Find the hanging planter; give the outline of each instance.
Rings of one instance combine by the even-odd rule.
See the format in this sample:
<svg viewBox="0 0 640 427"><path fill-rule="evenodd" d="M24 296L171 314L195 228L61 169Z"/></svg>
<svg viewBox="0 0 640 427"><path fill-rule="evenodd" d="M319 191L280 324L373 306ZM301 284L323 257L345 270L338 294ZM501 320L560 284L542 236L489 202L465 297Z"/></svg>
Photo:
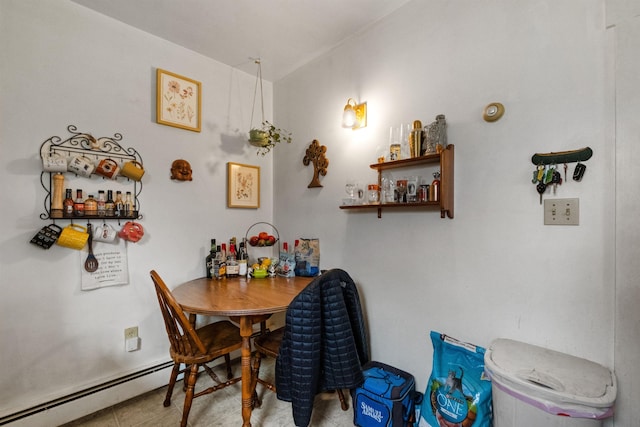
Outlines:
<svg viewBox="0 0 640 427"><path fill-rule="evenodd" d="M284 142L291 143L292 137L288 131L278 128L264 119L264 110L263 91L261 67L260 59L256 59L255 62L258 66L256 77L256 82L252 107L251 122L252 127L249 132L249 143L253 146L258 147L257 154L266 155L278 142ZM258 82L260 85L260 97L262 118L261 127L253 127L253 122L255 106L257 95Z"/></svg>

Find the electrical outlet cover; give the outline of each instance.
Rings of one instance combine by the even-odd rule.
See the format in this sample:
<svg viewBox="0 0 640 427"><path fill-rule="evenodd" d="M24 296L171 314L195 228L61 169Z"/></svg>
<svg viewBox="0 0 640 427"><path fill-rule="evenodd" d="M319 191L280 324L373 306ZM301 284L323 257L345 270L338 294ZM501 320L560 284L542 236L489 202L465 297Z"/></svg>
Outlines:
<svg viewBox="0 0 640 427"><path fill-rule="evenodd" d="M571 198L567 199L544 199L544 225L579 225L579 198Z"/></svg>

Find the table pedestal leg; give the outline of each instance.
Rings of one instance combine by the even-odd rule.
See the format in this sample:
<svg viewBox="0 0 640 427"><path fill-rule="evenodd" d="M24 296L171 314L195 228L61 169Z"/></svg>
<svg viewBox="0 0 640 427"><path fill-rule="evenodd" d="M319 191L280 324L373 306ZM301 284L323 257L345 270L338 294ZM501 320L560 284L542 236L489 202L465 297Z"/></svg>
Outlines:
<svg viewBox="0 0 640 427"><path fill-rule="evenodd" d="M253 332L252 321L251 316L242 316L240 319L240 333L242 337L241 359L242 379L242 409L243 427L251 427L251 421L250 423L252 409L253 399L251 387L252 382L251 359L251 347L250 338Z"/></svg>

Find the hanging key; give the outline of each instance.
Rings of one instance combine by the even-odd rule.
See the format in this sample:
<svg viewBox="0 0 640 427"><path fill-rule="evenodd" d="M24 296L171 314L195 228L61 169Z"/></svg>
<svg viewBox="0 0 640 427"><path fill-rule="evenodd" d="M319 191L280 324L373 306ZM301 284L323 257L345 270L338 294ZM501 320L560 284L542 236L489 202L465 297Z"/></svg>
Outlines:
<svg viewBox="0 0 640 427"><path fill-rule="evenodd" d="M541 182L542 183L537 184L536 189L537 191L540 195L540 203L542 206L543 199L543 195L546 190L547 186L547 185Z"/></svg>
<svg viewBox="0 0 640 427"><path fill-rule="evenodd" d="M551 165L552 166L548 166L544 176L544 184L548 184L552 183L552 181L555 169L555 166Z"/></svg>
<svg viewBox="0 0 640 427"><path fill-rule="evenodd" d="M564 181L568 180L567 179L567 172L568 166L565 162L564 165Z"/></svg>
<svg viewBox="0 0 640 427"><path fill-rule="evenodd" d="M574 170L573 179L575 181L581 181L586 170L586 166L582 163L578 162Z"/></svg>
<svg viewBox="0 0 640 427"><path fill-rule="evenodd" d="M536 182L542 182L544 177L545 166L543 165L539 165L537 168L537 177Z"/></svg>
<svg viewBox="0 0 640 427"><path fill-rule="evenodd" d="M560 172L556 170L555 172L554 170L552 181L553 189L553 193L555 196L557 189L557 185L562 184L562 178Z"/></svg>

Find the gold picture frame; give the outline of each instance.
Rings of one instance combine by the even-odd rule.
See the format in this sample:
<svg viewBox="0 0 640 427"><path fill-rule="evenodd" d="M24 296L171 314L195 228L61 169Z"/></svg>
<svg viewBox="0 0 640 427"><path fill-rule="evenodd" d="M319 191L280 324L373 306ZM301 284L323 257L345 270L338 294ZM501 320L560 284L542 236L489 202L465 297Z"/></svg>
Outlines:
<svg viewBox="0 0 640 427"><path fill-rule="evenodd" d="M180 128L196 132L201 132L201 83L192 79L161 69L157 69L157 90L156 97L157 104L156 119L157 123Z"/></svg>
<svg viewBox="0 0 640 427"><path fill-rule="evenodd" d="M260 167L230 162L227 162L227 207L232 208L252 208L256 209L260 207Z"/></svg>

